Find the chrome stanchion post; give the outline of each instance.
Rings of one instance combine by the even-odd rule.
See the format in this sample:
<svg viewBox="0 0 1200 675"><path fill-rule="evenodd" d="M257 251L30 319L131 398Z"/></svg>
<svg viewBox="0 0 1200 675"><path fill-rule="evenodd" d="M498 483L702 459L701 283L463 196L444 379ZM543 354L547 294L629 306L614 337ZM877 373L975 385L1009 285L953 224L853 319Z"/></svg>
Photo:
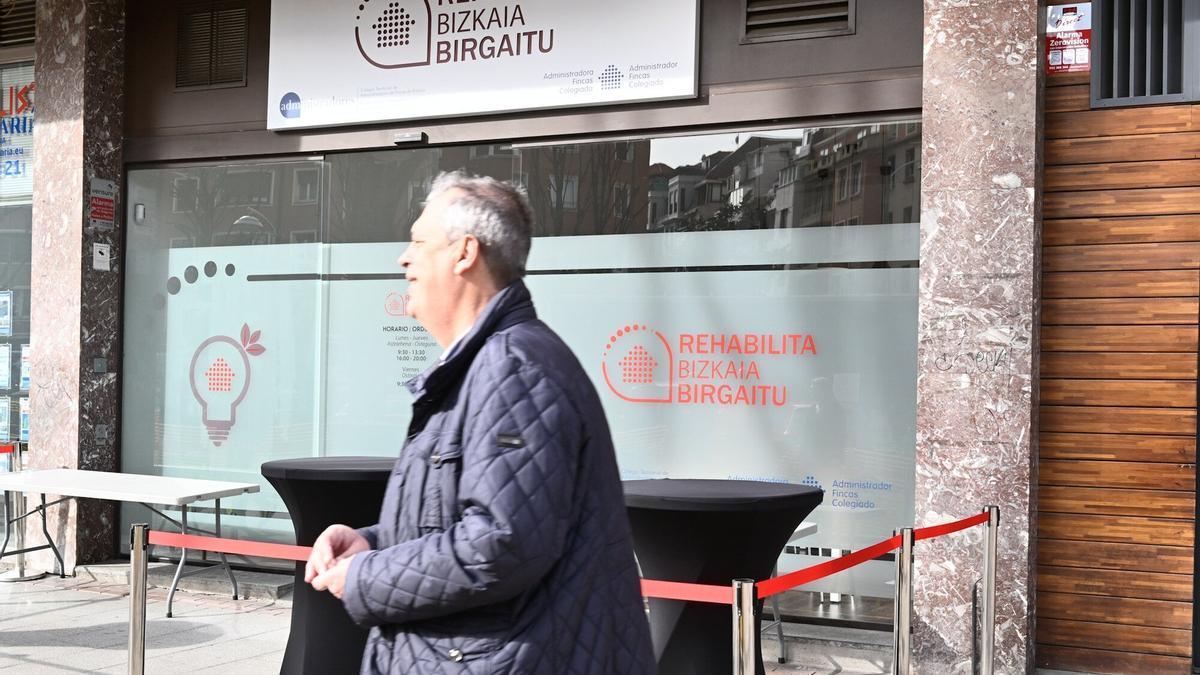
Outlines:
<svg viewBox="0 0 1200 675"><path fill-rule="evenodd" d="M9 576L15 580L26 580L25 561L25 555L23 551L16 554L15 567L15 573ZM26 513L26 505L24 492L17 491L14 495L14 512L19 516ZM22 460L20 456L20 444L17 443L10 460L11 471L15 473L22 471ZM25 523L23 519L17 522L17 546L19 552L25 548Z"/></svg>
<svg viewBox="0 0 1200 675"><path fill-rule="evenodd" d="M131 557L130 582L130 611L129 615L128 674L133 675L144 675L145 637L147 605L148 524L133 524L131 531L130 551Z"/></svg>
<svg viewBox="0 0 1200 675"><path fill-rule="evenodd" d="M895 584L896 594L894 612L894 649L892 671L893 675L911 675L911 629L913 594L913 558L914 532L913 528L904 528L900 530L901 546L896 559L896 580Z"/></svg>
<svg viewBox="0 0 1200 675"><path fill-rule="evenodd" d="M994 670L995 615L996 599L996 575L998 543L999 509L996 505L989 505L984 509L989 515L986 531L984 582L981 652L981 675L992 675Z"/></svg>
<svg viewBox="0 0 1200 675"><path fill-rule="evenodd" d="M751 579L737 579L733 581L734 601L732 609L733 627L733 675L752 675L756 672L757 626L754 616L754 608L756 597L755 582Z"/></svg>

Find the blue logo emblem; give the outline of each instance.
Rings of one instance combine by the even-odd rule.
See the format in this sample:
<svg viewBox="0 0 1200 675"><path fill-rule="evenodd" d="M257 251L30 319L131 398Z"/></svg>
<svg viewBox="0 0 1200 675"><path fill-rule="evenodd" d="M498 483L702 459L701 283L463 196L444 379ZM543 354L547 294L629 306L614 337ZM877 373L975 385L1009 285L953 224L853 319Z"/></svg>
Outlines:
<svg viewBox="0 0 1200 675"><path fill-rule="evenodd" d="M301 114L301 105L300 98L295 92L288 92L282 97L279 107L281 115L285 118L299 118Z"/></svg>

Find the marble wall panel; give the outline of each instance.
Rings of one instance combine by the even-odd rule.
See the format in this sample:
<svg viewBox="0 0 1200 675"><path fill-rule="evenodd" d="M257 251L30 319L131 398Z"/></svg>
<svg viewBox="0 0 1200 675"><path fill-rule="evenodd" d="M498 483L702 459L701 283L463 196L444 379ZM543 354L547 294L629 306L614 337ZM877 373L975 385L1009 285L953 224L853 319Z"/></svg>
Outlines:
<svg viewBox="0 0 1200 675"><path fill-rule="evenodd" d="M80 442L78 459L80 468L113 471L120 469L118 449L121 345L120 288L124 269L120 216L114 229L85 228L81 324ZM86 11L84 126L84 176L85 180L84 219L87 207L87 185L92 178L111 180L119 186L123 183L124 56L124 0L89 0ZM88 500L79 510L77 555L80 561L97 561L114 554L116 511L112 505ZM109 271L96 271L90 264L90 253L94 243L109 244L113 253Z"/></svg>
<svg viewBox="0 0 1200 675"><path fill-rule="evenodd" d="M1009 273L1023 270L1037 250L1033 240L1038 228L1034 217L1035 195L1032 188L1000 189L984 185L977 189L936 189L922 185L921 267L929 272L921 276L922 289L928 289L945 274L969 272L974 274ZM939 153L925 145L925 152Z"/></svg>
<svg viewBox="0 0 1200 675"><path fill-rule="evenodd" d="M124 34L124 2L119 0L48 0L37 4L37 41L34 56L38 106L34 142L37 164L34 171L31 342L34 347L31 400L31 448L28 464L33 468L65 467L113 471L119 469L117 450L118 371L120 358L120 229L95 230L87 225L88 187L93 177L122 181ZM64 555L68 572L78 563L110 558L115 552L115 509L108 503L82 499L78 504L50 509L51 532ZM110 244L113 264L108 272L92 269L93 243ZM52 565L48 552L33 555L31 563L46 570ZM40 531L28 536L41 540Z"/></svg>
<svg viewBox="0 0 1200 675"><path fill-rule="evenodd" d="M1040 217L1036 201L1039 168L1038 59L1038 3L1031 0L970 1L925 0L920 301L919 315L916 514L918 526L950 521L975 512L988 503L1001 506L1000 553L997 606L997 672L1025 672L1032 669L1033 521L1036 474L1036 351ZM972 590L982 571L982 532L973 531L922 543L916 558L914 658L919 673L970 673L972 656Z"/></svg>
<svg viewBox="0 0 1200 675"><path fill-rule="evenodd" d="M1037 30L1039 13L1037 3L1024 0L1005 0L997 2L962 5L956 3L926 2L923 103L923 141L928 151L922 162L922 185L934 189L963 189L1033 187L1037 172L1028 158L1030 149L1037 141L1036 117L1026 109L1037 99Z"/></svg>
<svg viewBox="0 0 1200 675"><path fill-rule="evenodd" d="M922 300L919 321L919 361L923 373L1030 373L1031 361L1020 356L1030 352L1033 331L1034 277L1030 272L1030 261L1036 256L1034 202L1032 188L968 190L923 190L920 292ZM991 218L980 218L978 214L990 214Z"/></svg>
<svg viewBox="0 0 1200 675"><path fill-rule="evenodd" d="M1032 381L1029 375L1000 373L985 373L921 372L918 377L918 419L931 422L917 428L917 441L919 446L929 443L968 443L974 446L995 446L986 456L959 458L963 466L987 475L980 475L977 481L986 484L1009 473L1024 475L1019 457L1000 450L1010 445L1027 447L1029 440L1029 417L1032 401ZM937 488L953 491L953 484L948 482Z"/></svg>

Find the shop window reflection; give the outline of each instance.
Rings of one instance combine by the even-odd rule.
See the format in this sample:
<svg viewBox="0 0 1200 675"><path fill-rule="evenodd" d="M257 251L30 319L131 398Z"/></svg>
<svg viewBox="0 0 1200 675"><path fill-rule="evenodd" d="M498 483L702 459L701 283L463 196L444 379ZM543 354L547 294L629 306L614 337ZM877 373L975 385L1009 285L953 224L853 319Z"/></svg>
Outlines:
<svg viewBox="0 0 1200 675"><path fill-rule="evenodd" d="M320 186L320 171L316 168L297 169L293 170L292 205L297 206L313 205L318 202Z"/></svg>
<svg viewBox="0 0 1200 675"><path fill-rule="evenodd" d="M899 226L872 233L862 226L886 223L912 224L920 209L920 126L906 123L795 129L547 145L497 144L339 153L321 159L134 170L129 173L129 205L144 207L145 222L130 220L126 285L128 363L123 456L126 470L152 473L168 465L216 478L230 459L207 455L178 441L188 428L167 409L191 411L190 391L179 391L169 368L192 354L174 333L228 335L274 311L303 316L303 329L270 332L272 362L290 365L255 375L276 401L264 407L275 417L259 417L264 439L254 457L238 458L253 469L272 452L300 456L316 446L332 455L393 451L391 445L362 443L363 428L339 425L358 413L333 403L347 398L339 387L363 386L332 366L321 372L299 372L289 364L332 364L381 332L360 329L356 316L386 316L388 293L403 291L402 270L392 264L399 246L321 246L327 244L397 244L408 240L410 225L421 213L431 182L440 172L459 169L526 185L540 238L633 234L706 233L700 235L607 238L609 251L563 239L535 244L535 251L584 251L573 259L549 257L556 269L604 268L617 271L639 256L684 274L702 266L746 265L736 283L716 284L727 271L697 276L696 285L713 284L710 295L691 297L692 310L721 318L757 301L770 309L762 314L784 316L803 303L840 303L828 326L857 344L874 334L845 324L842 315L868 299L887 309L895 325L915 326L915 257L906 247L917 228ZM826 241L832 249L851 252L864 232L898 253L880 258L871 266L905 268L886 284L839 267L846 257L819 258L803 242ZM254 288L254 298L292 288L302 303L262 303L248 319L220 304L242 295L206 297L207 288L227 279ZM857 372L878 372L901 383L872 379L877 388L904 388L908 371L881 357L879 363L846 363L822 375L834 383ZM212 281L184 282L182 293L168 297L166 279L212 260L220 271ZM675 311L658 303L657 284L674 277L645 274L623 283L630 289L656 288L642 299L654 317ZM805 380L796 391L797 405L819 405L826 392L813 381L811 396ZM286 540L287 531L248 515L243 525ZM737 261L710 241L753 241ZM895 346L866 345L863 353L908 356L908 341ZM291 398L315 401L294 418L281 417ZM374 288L340 282L357 275L379 277L378 298ZM828 423L799 416L789 422L798 439L807 425ZM760 429L762 447L782 447L795 438L775 438ZM252 508L277 514L280 506L265 499ZM905 438L906 428L878 432L879 438ZM402 414L405 401L389 399L388 414ZM781 267L795 273L758 275L764 266ZM257 283L247 275L297 277ZM764 230L760 234L710 235L737 230ZM816 263L830 265L818 275L804 272ZM209 247L245 247L253 250L204 251ZM600 304L630 300L616 292ZM229 261L237 262L237 274L223 272ZM839 418L829 434L846 432ZM342 347L324 352L321 339ZM636 435L638 429L620 426L621 433Z"/></svg>
<svg viewBox="0 0 1200 675"><path fill-rule="evenodd" d="M197 210L199 194L199 179L195 177L183 177L172 180L172 212L177 214L193 212Z"/></svg>
<svg viewBox="0 0 1200 675"><path fill-rule="evenodd" d="M22 360L30 341L32 222L32 207L26 203L0 205L0 368L4 369L0 374L0 443L21 440L23 427L21 423L22 401L27 400L30 383L24 376L28 375L27 365L23 371Z"/></svg>
<svg viewBox="0 0 1200 675"><path fill-rule="evenodd" d="M292 242L292 231L321 230L321 208L322 170L319 162L287 162L146 171L139 174L151 184L139 189L140 196L135 201L143 206L153 228L154 237L166 248L183 248L197 246L225 246L266 245Z"/></svg>

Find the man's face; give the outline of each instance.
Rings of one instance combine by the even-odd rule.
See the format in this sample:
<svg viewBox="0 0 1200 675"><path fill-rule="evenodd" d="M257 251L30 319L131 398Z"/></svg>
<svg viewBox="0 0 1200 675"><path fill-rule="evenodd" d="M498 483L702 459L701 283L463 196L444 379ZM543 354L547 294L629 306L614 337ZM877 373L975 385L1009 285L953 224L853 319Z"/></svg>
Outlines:
<svg viewBox="0 0 1200 675"><path fill-rule="evenodd" d="M409 287L408 313L427 328L440 323L439 318L451 316L454 290L463 280L453 272L455 265L461 254L462 240L450 242L442 225L445 209L458 195L456 191L452 190L442 194L428 204L411 229L411 242L397 262L405 269Z"/></svg>

